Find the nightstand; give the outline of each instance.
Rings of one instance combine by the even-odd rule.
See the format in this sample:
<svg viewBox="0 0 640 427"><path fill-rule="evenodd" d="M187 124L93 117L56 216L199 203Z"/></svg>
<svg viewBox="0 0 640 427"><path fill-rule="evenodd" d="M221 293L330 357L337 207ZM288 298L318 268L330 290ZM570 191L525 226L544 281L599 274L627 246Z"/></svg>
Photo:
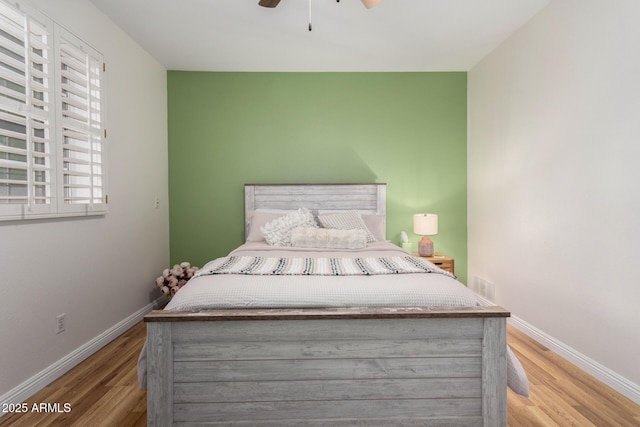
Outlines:
<svg viewBox="0 0 640 427"><path fill-rule="evenodd" d="M450 257L437 253L430 257L420 257L417 252L412 254L413 256L423 258L429 261L434 264L438 267L451 273L451 274L455 274L454 259Z"/></svg>

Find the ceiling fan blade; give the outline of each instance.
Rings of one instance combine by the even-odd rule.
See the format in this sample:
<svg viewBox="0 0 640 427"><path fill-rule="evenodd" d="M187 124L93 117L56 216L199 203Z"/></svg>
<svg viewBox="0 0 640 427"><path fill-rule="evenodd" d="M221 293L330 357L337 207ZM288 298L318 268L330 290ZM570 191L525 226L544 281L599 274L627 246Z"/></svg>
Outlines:
<svg viewBox="0 0 640 427"><path fill-rule="evenodd" d="M280 0L259 0L259 2L258 4L263 7L272 8L274 8L279 4Z"/></svg>

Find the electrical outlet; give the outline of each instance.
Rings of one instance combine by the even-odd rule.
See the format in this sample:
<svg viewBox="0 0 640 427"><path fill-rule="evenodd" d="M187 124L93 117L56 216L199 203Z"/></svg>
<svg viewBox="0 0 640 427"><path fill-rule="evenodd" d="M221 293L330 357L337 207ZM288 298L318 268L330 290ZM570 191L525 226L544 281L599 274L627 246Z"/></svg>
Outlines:
<svg viewBox="0 0 640 427"><path fill-rule="evenodd" d="M56 317L56 331L55 329L56 334L59 334L65 331L66 327L66 313L63 313L57 316Z"/></svg>

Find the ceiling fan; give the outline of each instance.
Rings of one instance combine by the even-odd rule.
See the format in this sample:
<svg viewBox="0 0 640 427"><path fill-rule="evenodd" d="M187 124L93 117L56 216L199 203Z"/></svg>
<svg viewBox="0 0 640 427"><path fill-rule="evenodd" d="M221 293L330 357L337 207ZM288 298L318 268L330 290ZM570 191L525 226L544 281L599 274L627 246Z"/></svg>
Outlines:
<svg viewBox="0 0 640 427"><path fill-rule="evenodd" d="M271 8L275 8L280 2L280 0L259 0L259 5L263 7ZM370 8L375 6L382 2L382 0L361 0L364 5L366 8ZM337 0L338 2L341 0Z"/></svg>
<svg viewBox="0 0 640 427"><path fill-rule="evenodd" d="M279 4L281 0L259 0L258 4L263 7L270 8L275 8ZM380 4L384 0L361 0L364 6L368 9ZM309 31L312 31L311 16L311 0L309 0L309 22L308 27ZM335 1L340 2L340 0Z"/></svg>

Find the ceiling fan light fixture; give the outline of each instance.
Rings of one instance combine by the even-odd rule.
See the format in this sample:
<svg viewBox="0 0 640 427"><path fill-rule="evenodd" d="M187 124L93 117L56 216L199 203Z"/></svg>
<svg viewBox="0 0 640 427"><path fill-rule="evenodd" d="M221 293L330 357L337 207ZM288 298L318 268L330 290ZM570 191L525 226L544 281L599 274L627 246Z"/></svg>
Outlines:
<svg viewBox="0 0 640 427"><path fill-rule="evenodd" d="M376 6L382 2L382 0L361 0L364 6L368 9L373 7Z"/></svg>

